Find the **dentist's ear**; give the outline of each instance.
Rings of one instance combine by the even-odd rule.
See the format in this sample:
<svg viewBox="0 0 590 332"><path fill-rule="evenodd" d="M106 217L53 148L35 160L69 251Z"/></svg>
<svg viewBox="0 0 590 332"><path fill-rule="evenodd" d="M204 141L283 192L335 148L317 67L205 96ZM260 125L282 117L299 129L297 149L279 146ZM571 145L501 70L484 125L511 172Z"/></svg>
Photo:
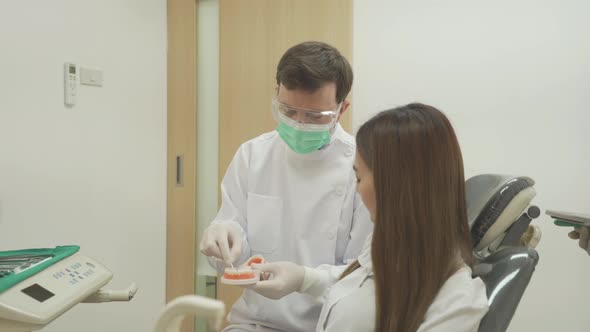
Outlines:
<svg viewBox="0 0 590 332"><path fill-rule="evenodd" d="M350 105L350 102L348 100L344 100L342 103L342 104L338 117L337 121L339 122L342 116L348 109Z"/></svg>

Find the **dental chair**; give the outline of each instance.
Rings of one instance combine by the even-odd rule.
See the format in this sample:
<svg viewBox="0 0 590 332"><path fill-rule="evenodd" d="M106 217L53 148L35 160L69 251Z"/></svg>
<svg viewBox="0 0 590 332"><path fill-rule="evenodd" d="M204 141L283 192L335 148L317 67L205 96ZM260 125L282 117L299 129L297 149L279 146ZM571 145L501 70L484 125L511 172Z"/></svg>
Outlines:
<svg viewBox="0 0 590 332"><path fill-rule="evenodd" d="M480 323L479 332L493 332L506 331L531 278L539 259L538 253L534 249L541 237L540 229L530 223L540 215L540 209L530 203L535 196L534 182L531 178L486 174L473 177L466 181L466 193L468 216L472 239L475 262L472 277L479 277L485 282L488 298L489 310Z"/></svg>

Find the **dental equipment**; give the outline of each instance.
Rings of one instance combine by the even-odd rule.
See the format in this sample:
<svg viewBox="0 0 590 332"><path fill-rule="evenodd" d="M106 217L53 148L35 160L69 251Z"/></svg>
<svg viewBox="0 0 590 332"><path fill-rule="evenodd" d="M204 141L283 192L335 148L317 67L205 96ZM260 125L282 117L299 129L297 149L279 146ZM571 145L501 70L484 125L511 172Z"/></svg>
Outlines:
<svg viewBox="0 0 590 332"><path fill-rule="evenodd" d="M210 326L217 331L221 328L221 324L225 313L225 306L223 302L216 300L195 295L188 295L179 297L169 302L160 314L155 327L155 332L175 332L180 331L180 327L185 316L192 315L208 318Z"/></svg>
<svg viewBox="0 0 590 332"><path fill-rule="evenodd" d="M0 252L0 332L24 332L37 331L53 321L78 303L92 303L116 301L130 301L138 290L134 282L127 289L120 291L101 290L112 278L112 273L97 261L78 252L79 246L60 246L55 248L45 249L32 249Z"/></svg>
<svg viewBox="0 0 590 332"><path fill-rule="evenodd" d="M573 227L580 227L585 226L590 227L590 215L586 215L575 213L561 211L547 210L545 214L554 219L554 224L558 226Z"/></svg>

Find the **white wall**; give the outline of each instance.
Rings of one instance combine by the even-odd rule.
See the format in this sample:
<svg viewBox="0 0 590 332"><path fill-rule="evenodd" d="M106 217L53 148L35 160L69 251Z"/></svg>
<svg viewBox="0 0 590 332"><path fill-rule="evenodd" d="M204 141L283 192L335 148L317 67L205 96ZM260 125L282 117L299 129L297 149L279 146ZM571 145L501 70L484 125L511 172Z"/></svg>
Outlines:
<svg viewBox="0 0 590 332"><path fill-rule="evenodd" d="M129 282L136 281L140 289L132 303L81 304L42 331L149 331L165 299L166 142L166 0L112 0L94 1L64 0L42 1L0 1L0 250L73 244L80 245L84 253L101 261L116 275L110 285L114 288L126 287ZM64 108L62 66L67 60L104 70L104 86L100 88L79 86L78 105L71 109Z"/></svg>
<svg viewBox="0 0 590 332"><path fill-rule="evenodd" d="M354 123L356 128L377 111L415 101L425 102L441 108L453 121L462 146L467 176L490 172L528 175L535 179L538 195L535 201L542 209L561 209L590 213L590 100L588 96L590 83L590 3L584 0L510 1L474 1L468 0L422 1L358 0L354 2ZM535 222L542 228L543 237L539 246L540 260L537 270L514 318L510 331L588 331L590 324L587 284L590 279L590 257L566 237L569 230L553 226L550 219L544 216Z"/></svg>

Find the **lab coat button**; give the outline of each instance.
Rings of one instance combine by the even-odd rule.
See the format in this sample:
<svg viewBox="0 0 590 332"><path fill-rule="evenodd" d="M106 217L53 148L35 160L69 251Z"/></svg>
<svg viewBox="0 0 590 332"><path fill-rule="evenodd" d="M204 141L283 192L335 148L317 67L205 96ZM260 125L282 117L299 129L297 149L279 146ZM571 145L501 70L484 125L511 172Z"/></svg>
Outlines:
<svg viewBox="0 0 590 332"><path fill-rule="evenodd" d="M345 156L348 157L349 157L353 155L353 153L352 149L348 149L347 151L346 149Z"/></svg>
<svg viewBox="0 0 590 332"><path fill-rule="evenodd" d="M335 189L335 194L338 196L342 196L343 192L343 190L341 189L337 189L336 191Z"/></svg>
<svg viewBox="0 0 590 332"><path fill-rule="evenodd" d="M328 239L333 240L335 238L335 234L333 232L329 232L331 233L328 233Z"/></svg>

